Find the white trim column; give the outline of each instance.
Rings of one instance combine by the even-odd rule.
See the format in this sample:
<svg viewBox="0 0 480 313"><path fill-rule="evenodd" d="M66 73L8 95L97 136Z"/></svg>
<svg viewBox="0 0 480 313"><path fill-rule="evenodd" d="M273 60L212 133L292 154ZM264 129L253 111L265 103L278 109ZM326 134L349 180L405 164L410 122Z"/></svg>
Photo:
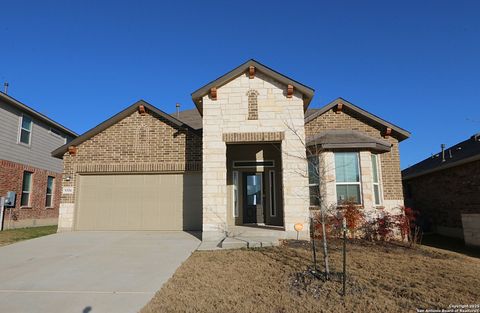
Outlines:
<svg viewBox="0 0 480 313"><path fill-rule="evenodd" d="M326 151L319 154L319 169L320 185L321 205L322 205L328 208L336 205L337 201L336 188L336 182L335 165L334 152L330 151Z"/></svg>

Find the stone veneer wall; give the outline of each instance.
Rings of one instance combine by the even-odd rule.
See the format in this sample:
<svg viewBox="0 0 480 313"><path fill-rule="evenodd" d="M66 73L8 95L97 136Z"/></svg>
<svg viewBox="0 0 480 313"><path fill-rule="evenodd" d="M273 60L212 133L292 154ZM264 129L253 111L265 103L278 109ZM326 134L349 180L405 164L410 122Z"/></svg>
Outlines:
<svg viewBox="0 0 480 313"><path fill-rule="evenodd" d="M346 109L340 113L330 110L305 124L306 137L312 136L324 130L339 129L357 130L375 138L386 140L392 144L391 151L380 155L380 166L383 198L383 205L387 210L392 210L403 204L403 192L401 176L399 149L398 140L393 137L384 138L382 135L382 129L374 126L364 117L350 110ZM373 207L373 196L371 170L370 152L363 150L360 154L363 195L365 208ZM326 168L334 169L333 153L327 153L323 161ZM336 193L332 189L335 185L328 187L328 202L336 203ZM334 171L328 175L333 175L334 180Z"/></svg>
<svg viewBox="0 0 480 313"><path fill-rule="evenodd" d="M284 138L281 142L282 149L284 212L285 237L296 238L296 233L293 227L296 222L305 224L304 230L300 234L300 238L308 239L308 218L309 214L308 205L308 193L306 171L307 167L305 147L301 141L305 139L304 128L304 116L302 95L296 91L292 98L287 98L286 91L287 87L258 72L252 80L245 73L217 89L217 100L210 99L208 95L203 97L203 232L203 238L208 240L221 237L229 226L227 221L226 146L223 135L227 133L265 133L284 132ZM248 92L254 90L258 93L257 100L258 120L248 120Z"/></svg>
<svg viewBox="0 0 480 313"><path fill-rule="evenodd" d="M77 154L71 156L67 151L63 158L64 162L63 187L75 187L78 173L96 172L111 173L171 172L200 171L202 156L201 150L202 140L201 135L189 129L181 129L166 119L147 110L146 114L142 115L137 111L77 146ZM75 197L76 189L73 194L63 194L61 198L59 225L59 231L65 231L72 230L74 225Z"/></svg>

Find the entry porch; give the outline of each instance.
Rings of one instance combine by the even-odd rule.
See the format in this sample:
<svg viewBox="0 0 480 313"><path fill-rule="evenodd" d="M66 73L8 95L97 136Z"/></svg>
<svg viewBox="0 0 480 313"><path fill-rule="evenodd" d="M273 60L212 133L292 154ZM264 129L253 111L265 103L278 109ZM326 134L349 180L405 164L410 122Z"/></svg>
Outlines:
<svg viewBox="0 0 480 313"><path fill-rule="evenodd" d="M243 226L279 230L285 230L284 225L284 218L282 172L282 166L281 143L257 143L253 144L227 144L227 155L226 159L227 165L227 224L231 230L234 226Z"/></svg>

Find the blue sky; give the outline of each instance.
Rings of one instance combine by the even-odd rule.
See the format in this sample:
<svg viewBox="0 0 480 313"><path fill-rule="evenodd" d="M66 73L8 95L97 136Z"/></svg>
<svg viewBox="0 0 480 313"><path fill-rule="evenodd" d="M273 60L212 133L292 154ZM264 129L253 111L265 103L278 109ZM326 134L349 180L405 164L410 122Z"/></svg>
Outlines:
<svg viewBox="0 0 480 313"><path fill-rule="evenodd" d="M320 107L340 96L367 110L412 132L412 137L401 144L402 168L413 164L438 151L441 143L452 145L480 131L480 1L425 1L414 1L148 1L2 1L0 17L0 81L10 82L9 94L77 132L82 133L139 99L143 99L170 113L175 111L175 103L180 101L183 109L193 108L190 93L247 60L253 58L315 89L316 93L311 106Z"/></svg>

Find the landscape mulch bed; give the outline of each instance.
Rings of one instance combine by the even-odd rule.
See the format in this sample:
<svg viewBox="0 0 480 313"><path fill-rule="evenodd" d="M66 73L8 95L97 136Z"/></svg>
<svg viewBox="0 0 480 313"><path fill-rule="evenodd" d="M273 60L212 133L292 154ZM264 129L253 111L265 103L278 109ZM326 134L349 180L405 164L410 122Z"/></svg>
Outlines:
<svg viewBox="0 0 480 313"><path fill-rule="evenodd" d="M143 310L142 313L159 312L373 312L416 312L417 308L446 308L450 305L480 304L480 259L430 247L410 248L398 243L374 243L363 241L350 242L347 246L347 295L342 297L341 271L342 267L341 241L331 239L330 244L332 280L316 279L312 274L311 247L308 243L288 242L279 247L258 249L196 252L183 264ZM322 256L319 249L318 253L320 270Z"/></svg>

